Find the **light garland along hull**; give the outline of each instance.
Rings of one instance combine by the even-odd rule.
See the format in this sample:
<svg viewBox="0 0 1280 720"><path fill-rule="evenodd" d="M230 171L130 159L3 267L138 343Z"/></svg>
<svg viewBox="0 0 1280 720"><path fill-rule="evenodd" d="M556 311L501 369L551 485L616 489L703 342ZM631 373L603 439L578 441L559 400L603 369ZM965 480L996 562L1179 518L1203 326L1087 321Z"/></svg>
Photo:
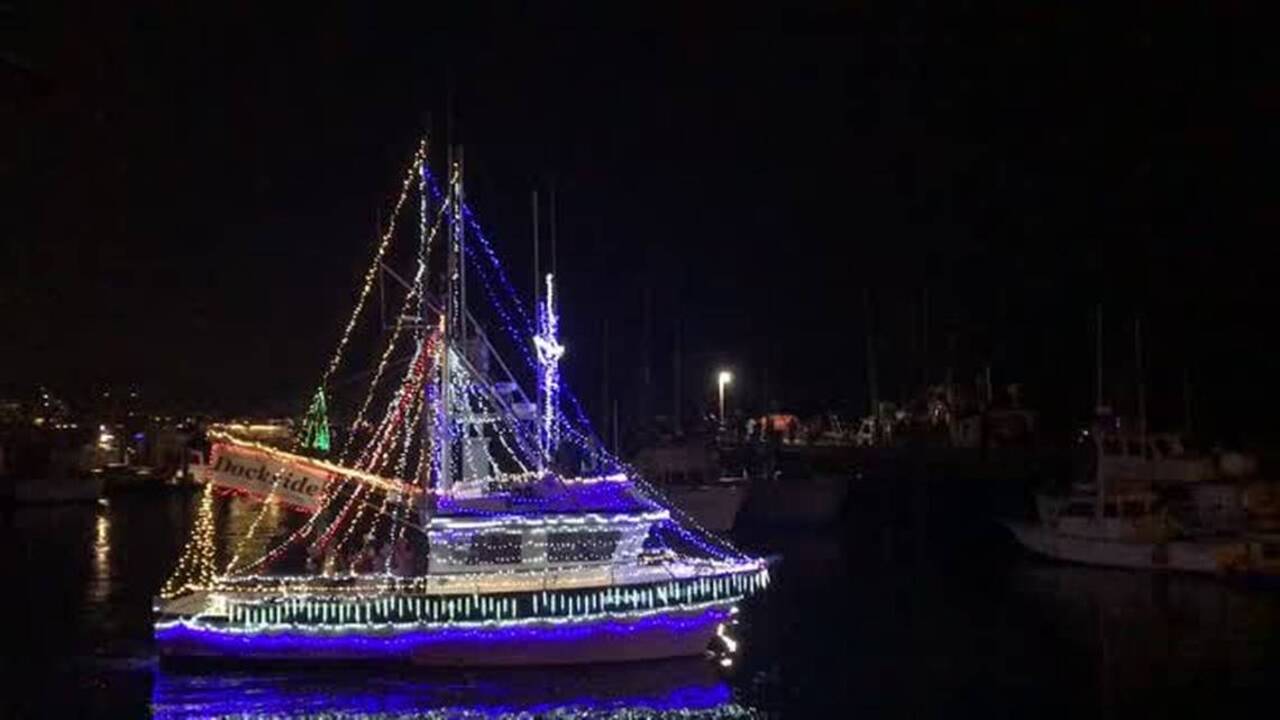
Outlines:
<svg viewBox="0 0 1280 720"><path fill-rule="evenodd" d="M392 591L377 596L365 593L300 596L239 591L191 593L160 605L155 635L161 658L216 658L271 661L396 660L428 665L453 666L570 664L660 659L702 654L740 600L769 582L765 568L753 564L722 574L629 585L482 594Z"/></svg>

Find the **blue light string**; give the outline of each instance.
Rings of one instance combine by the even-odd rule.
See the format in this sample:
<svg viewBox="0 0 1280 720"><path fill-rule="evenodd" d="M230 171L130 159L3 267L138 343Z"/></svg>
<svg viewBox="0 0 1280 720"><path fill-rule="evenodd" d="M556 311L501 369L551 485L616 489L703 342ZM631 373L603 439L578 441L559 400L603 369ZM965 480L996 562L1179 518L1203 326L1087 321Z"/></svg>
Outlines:
<svg viewBox="0 0 1280 720"><path fill-rule="evenodd" d="M532 371L537 374L539 367L524 341L535 334L534 324L505 272L499 259L468 204L464 203L462 207L463 216L474 235L506 294L505 299L524 327L524 334L518 330L500 295L495 290L488 271L481 262L473 262L472 267L477 271L486 294L498 312L506 331ZM563 387L561 395L567 398L577 422L577 426L562 415L559 421L579 449L598 458L609 469L605 472L624 471L633 478L651 500L660 493L641 479L634 469L606 450L576 395L567 387ZM679 523L668 521L669 526L684 539L716 557L746 557L740 551L711 534L706 534L714 540L709 543ZM442 197L433 175L427 171L428 185L434 197ZM474 259L469 243L464 249L464 256Z"/></svg>
<svg viewBox="0 0 1280 720"><path fill-rule="evenodd" d="M515 346L519 348L530 369L536 373L538 365L523 340L535 335L535 327L529 314L504 270L500 261L469 205L464 203L462 209L464 218L478 241L484 256L488 261L506 293L506 301L523 325L524 333L517 330L511 316L504 305L503 298L495 292L488 274L481 263L474 262L473 267L479 271L487 295L497 310ZM580 435L590 438L602 448L598 452L601 456L608 455L576 395L566 386L562 391L575 415ZM433 196L438 199L443 197L433 175L427 171L428 186ZM474 259L474 255L468 252L471 247L469 243L463 251L466 256ZM611 459L616 466L617 459Z"/></svg>

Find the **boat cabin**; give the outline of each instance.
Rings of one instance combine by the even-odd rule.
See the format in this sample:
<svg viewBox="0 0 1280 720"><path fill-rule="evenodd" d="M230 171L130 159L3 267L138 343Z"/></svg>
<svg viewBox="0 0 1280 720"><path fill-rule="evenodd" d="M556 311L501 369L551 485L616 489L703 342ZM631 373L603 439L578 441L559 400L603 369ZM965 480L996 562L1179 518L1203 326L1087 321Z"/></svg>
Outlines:
<svg viewBox="0 0 1280 720"><path fill-rule="evenodd" d="M633 561L639 557L653 524L669 519L669 511L642 495L626 477L583 480L568 480L549 477L541 481L508 489L496 489L469 497L444 495L436 499L436 508L425 523L429 542L429 573L462 573L591 565Z"/></svg>
<svg viewBox="0 0 1280 720"><path fill-rule="evenodd" d="M1149 492L1130 492L1110 494L1103 498L1084 492L1072 495L1054 514L1053 522L1060 532L1091 538L1128 541L1135 540L1151 540L1164 535L1167 531L1166 510L1156 494Z"/></svg>
<svg viewBox="0 0 1280 720"><path fill-rule="evenodd" d="M1100 463L1100 471L1106 473L1108 481L1142 481L1160 484L1181 484L1207 481L1216 477L1215 463L1211 457L1199 455L1187 450L1180 435L1173 433L1147 433L1145 437L1136 433L1105 432L1098 436L1097 441Z"/></svg>

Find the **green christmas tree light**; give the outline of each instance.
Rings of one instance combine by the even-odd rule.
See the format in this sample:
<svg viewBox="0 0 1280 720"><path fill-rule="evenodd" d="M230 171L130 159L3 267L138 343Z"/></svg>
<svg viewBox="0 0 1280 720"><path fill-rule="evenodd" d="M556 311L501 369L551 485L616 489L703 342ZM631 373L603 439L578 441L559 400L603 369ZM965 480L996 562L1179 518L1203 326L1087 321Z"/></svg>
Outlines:
<svg viewBox="0 0 1280 720"><path fill-rule="evenodd" d="M322 388L318 389L306 414L303 426L303 446L326 454L330 449L330 433L325 396Z"/></svg>

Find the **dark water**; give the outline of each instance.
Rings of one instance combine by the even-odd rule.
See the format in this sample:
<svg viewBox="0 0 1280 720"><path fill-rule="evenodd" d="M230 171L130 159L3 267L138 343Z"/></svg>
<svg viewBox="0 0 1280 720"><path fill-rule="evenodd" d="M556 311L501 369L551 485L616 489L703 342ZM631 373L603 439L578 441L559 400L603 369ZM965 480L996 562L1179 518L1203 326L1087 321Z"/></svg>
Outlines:
<svg viewBox="0 0 1280 720"><path fill-rule="evenodd" d="M427 672L403 668L174 672L156 667L150 637L150 602L186 537L193 496L136 496L112 498L108 505L7 509L0 516L7 602L4 677L10 681L1 706L6 716L184 717L253 715L485 717L516 714L617 717L680 716L755 717L978 717L1208 717L1272 699L1280 673L1280 595L1191 577L1167 577L1048 564L1024 557L990 522L952 516L946 506L933 505L927 522L909 522L855 506L839 526L822 532L745 528L739 543L785 556L768 596L744 610L741 651L730 669L699 659L631 666L485 672ZM225 520L233 529L243 523L243 512Z"/></svg>

